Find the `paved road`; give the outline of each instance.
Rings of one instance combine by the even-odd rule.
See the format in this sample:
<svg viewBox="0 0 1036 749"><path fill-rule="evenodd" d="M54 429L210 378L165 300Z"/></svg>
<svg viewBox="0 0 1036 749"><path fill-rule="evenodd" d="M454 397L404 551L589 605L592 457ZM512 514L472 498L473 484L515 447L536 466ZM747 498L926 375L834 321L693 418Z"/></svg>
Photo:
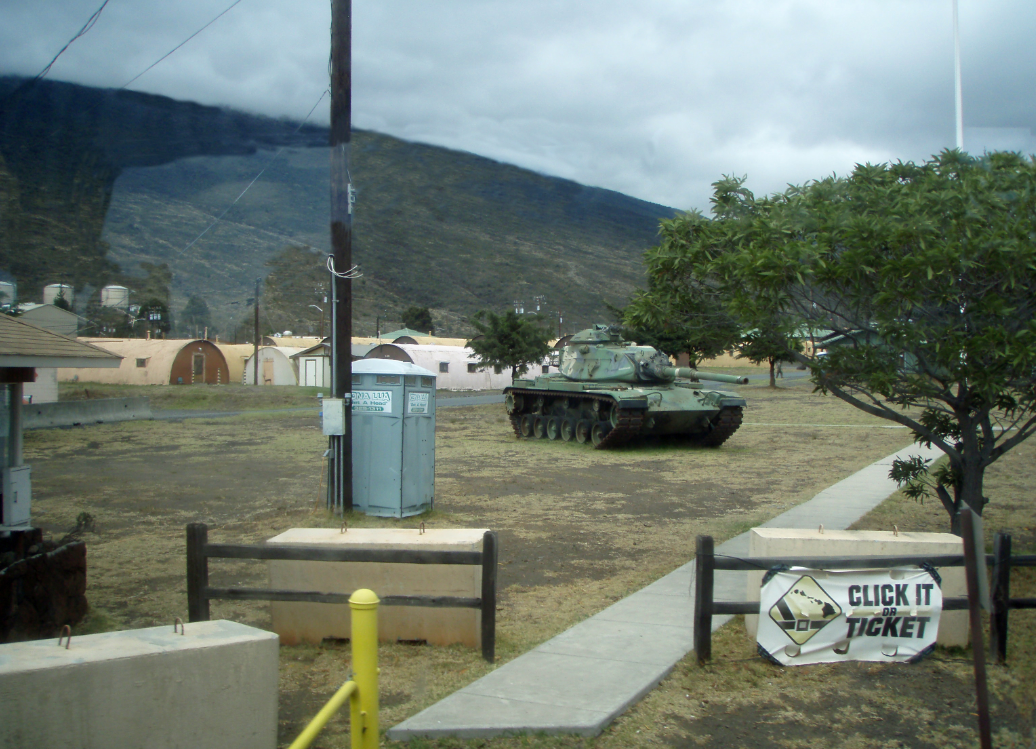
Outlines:
<svg viewBox="0 0 1036 749"><path fill-rule="evenodd" d="M275 409L221 411L182 409L152 410L155 419L172 420L179 420L191 418L214 418L234 416L245 414L258 414L304 412L318 413L320 409L316 406ZM438 397L436 401L437 409L499 403L503 402L503 394Z"/></svg>

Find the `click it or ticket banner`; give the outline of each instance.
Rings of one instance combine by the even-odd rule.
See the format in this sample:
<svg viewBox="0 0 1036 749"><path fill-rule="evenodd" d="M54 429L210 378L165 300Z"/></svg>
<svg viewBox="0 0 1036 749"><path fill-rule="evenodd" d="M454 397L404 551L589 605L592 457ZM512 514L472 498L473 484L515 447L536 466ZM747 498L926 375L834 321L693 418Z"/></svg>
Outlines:
<svg viewBox="0 0 1036 749"><path fill-rule="evenodd" d="M757 641L761 653L784 665L792 665L844 661L908 662L922 657L933 648L937 638L942 602L941 582L936 571L913 567L891 569L828 571L795 568L767 573L760 595L760 609Z"/></svg>

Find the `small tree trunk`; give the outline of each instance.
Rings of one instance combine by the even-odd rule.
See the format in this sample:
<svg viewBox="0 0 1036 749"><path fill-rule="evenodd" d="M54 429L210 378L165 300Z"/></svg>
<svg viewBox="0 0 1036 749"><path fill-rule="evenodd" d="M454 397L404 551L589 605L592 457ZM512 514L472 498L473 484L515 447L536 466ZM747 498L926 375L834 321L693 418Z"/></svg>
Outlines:
<svg viewBox="0 0 1036 749"><path fill-rule="evenodd" d="M775 373L775 359L770 357L769 362L769 386L772 388L776 388Z"/></svg>
<svg viewBox="0 0 1036 749"><path fill-rule="evenodd" d="M960 498L960 490L954 486L952 498L944 485L939 485L935 487L937 495L942 503L950 518L951 528L951 534L960 536L962 532L961 527L961 521L959 511L961 505Z"/></svg>

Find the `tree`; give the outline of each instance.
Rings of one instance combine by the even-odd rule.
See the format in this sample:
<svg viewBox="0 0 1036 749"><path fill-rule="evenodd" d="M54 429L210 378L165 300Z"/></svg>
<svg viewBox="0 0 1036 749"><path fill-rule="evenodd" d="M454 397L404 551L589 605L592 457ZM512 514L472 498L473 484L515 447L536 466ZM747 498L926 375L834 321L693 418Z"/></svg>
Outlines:
<svg viewBox="0 0 1036 749"><path fill-rule="evenodd" d="M502 316L483 310L476 313L470 321L481 337L467 341L466 345L473 350L478 357L480 367L511 367L513 379L525 373L529 365L541 361L547 357L551 350L549 342L552 336L552 329L549 321L537 315L520 315L509 309Z"/></svg>
<svg viewBox="0 0 1036 749"><path fill-rule="evenodd" d="M179 318L179 324L182 331L195 337L202 335L205 329L211 326L209 309L205 300L198 296L190 296Z"/></svg>
<svg viewBox="0 0 1036 749"><path fill-rule="evenodd" d="M136 322L132 327L138 333L149 331L152 337L162 337L170 332L172 325L172 319L166 304L157 299L151 299L141 306L136 316Z"/></svg>
<svg viewBox="0 0 1036 749"><path fill-rule="evenodd" d="M426 307L411 306L402 313L402 320L404 327L417 331L426 332L430 335L434 335L434 325L431 314L430 309Z"/></svg>
<svg viewBox="0 0 1036 749"><path fill-rule="evenodd" d="M656 348L671 356L687 353L694 367L703 359L716 357L733 348L741 338L738 321L727 308L718 281L710 276L708 270L712 258L701 238L711 227L713 223L696 211L660 223L661 244L647 252L644 256L649 268L648 289L635 295L623 314L622 321L630 339Z"/></svg>
<svg viewBox="0 0 1036 749"><path fill-rule="evenodd" d="M959 533L959 512L964 504L980 514L987 501L983 493L984 469L1036 432L1036 250L1036 163L1014 154L998 153L979 158L948 150L928 162L857 166L849 178L828 177L762 200L718 182L714 204L735 209L717 217L699 237L648 266L654 293L663 305L680 296L684 276L691 272L707 277L744 328L761 327L776 311L783 329L836 334L842 343L823 354L795 352L794 359L807 365L816 387L866 412L911 428L916 442L937 447L947 456L947 466L934 471L923 461L896 462L891 473L915 498L935 492L951 517L952 531Z"/></svg>
<svg viewBox="0 0 1036 749"><path fill-rule="evenodd" d="M736 358L743 358L757 364L767 363L769 367L769 387L776 388L775 365L779 362L795 362L795 354L803 350L803 344L795 338L794 331L782 330L780 318L775 315L761 327L753 328L744 333L736 348Z"/></svg>
<svg viewBox="0 0 1036 749"><path fill-rule="evenodd" d="M65 294L65 290L62 286L53 301L53 305L66 311L71 311L71 306Z"/></svg>

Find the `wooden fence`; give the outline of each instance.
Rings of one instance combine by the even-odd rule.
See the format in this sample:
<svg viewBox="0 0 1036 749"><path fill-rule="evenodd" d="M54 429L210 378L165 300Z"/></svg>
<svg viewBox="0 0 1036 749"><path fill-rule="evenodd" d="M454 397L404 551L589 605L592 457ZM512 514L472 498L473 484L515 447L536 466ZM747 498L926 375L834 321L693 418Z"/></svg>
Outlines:
<svg viewBox="0 0 1036 749"><path fill-rule="evenodd" d="M1013 567L1036 567L1036 555L1011 555L1011 535L999 531L994 538L993 553L990 558L992 582L990 595L992 606L990 619L991 647L996 661L1006 663L1009 611L1013 609L1036 609L1036 598L1010 598L1010 572Z"/></svg>
<svg viewBox="0 0 1036 749"><path fill-rule="evenodd" d="M715 555L712 536L697 536L694 600L694 648L700 664L711 659L712 617L718 615L759 614L759 601L714 601L714 570L747 571L767 570L778 565L795 566L817 569L860 569L929 564L935 567L964 567L964 555L927 556L805 557L774 558L754 557L745 559ZM991 613L991 630L992 648L998 661L1006 662L1008 614L1011 609L1036 609L1036 598L1011 599L1009 595L1010 568L1036 565L1036 555L1011 557L1011 536L999 532L994 539L994 553L987 556L987 564L992 564ZM969 600L965 597L943 598L943 610L967 610Z"/></svg>
<svg viewBox="0 0 1036 749"><path fill-rule="evenodd" d="M348 603L351 593L334 593L253 588L214 588L209 586L208 559L213 558L231 558L236 559L417 564L482 565L481 597L477 598L450 596L385 596L379 603L384 606L411 606L445 608L475 608L481 610L481 632L482 654L486 661L493 662L495 657L495 634L497 583L497 534L491 530L484 533L482 551L441 551L341 548L298 545L249 545L208 543L208 526L203 523L190 523L186 529L188 613L190 621L205 621L210 618L209 601L214 599L283 601L340 604Z"/></svg>

